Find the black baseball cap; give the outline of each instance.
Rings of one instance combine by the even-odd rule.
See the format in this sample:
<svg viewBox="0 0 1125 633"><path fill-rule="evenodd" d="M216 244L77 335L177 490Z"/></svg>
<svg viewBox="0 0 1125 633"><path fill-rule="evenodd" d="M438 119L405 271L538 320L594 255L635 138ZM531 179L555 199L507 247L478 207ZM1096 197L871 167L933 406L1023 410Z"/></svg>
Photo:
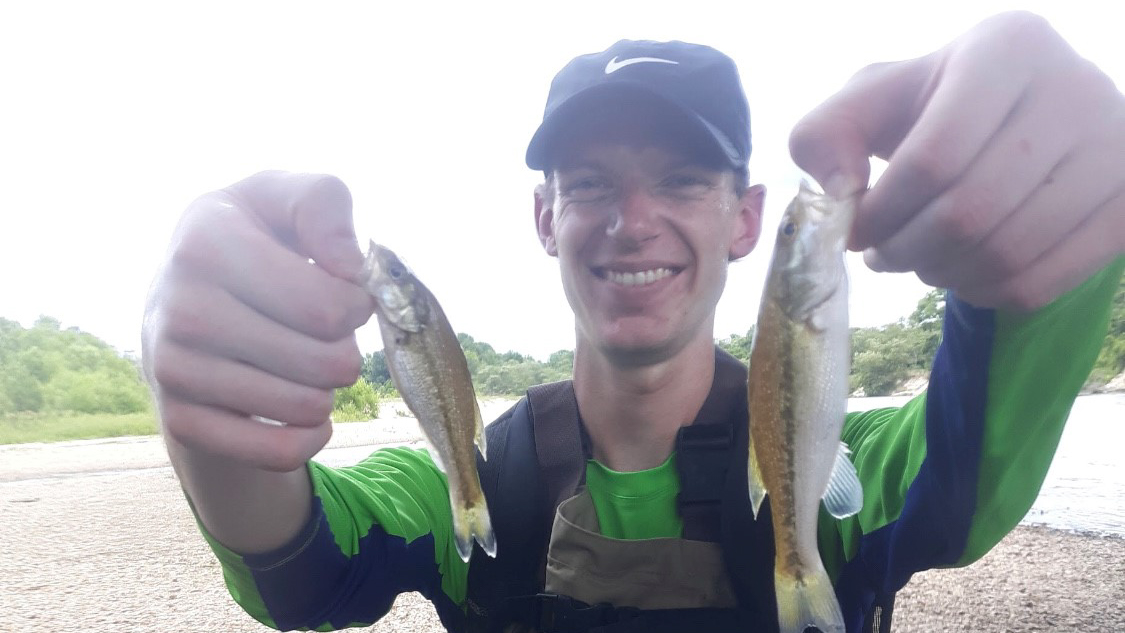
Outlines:
<svg viewBox="0 0 1125 633"><path fill-rule="evenodd" d="M530 169L545 170L549 168L549 159L559 134L603 100L619 93L632 93L657 98L679 113L705 137L710 140L735 169L746 168L751 150L749 107L735 64L731 58L711 47L677 41L666 42L621 40L604 51L576 57L557 74L552 82L542 122L529 143L525 161Z"/></svg>

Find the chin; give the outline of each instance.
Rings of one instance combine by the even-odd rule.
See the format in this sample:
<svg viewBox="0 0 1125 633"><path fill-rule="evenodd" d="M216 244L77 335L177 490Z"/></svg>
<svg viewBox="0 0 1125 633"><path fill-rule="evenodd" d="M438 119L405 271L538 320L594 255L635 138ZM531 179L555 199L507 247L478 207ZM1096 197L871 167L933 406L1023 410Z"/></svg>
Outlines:
<svg viewBox="0 0 1125 633"><path fill-rule="evenodd" d="M622 367L638 367L654 365L668 360L684 347L681 341L645 337L647 338L639 340L603 340L599 346L601 352L612 364Z"/></svg>

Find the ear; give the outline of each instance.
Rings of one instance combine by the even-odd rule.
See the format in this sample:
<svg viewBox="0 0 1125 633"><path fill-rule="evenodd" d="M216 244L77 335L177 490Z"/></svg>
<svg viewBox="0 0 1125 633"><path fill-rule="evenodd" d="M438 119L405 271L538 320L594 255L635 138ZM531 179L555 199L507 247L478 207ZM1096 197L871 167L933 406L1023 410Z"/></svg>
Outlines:
<svg viewBox="0 0 1125 633"><path fill-rule="evenodd" d="M558 255L554 234L552 200L548 199L548 191L545 184L541 184L536 187L534 192L535 220L540 241L547 254L554 256Z"/></svg>
<svg viewBox="0 0 1125 633"><path fill-rule="evenodd" d="M765 195L766 191L764 185L759 184L750 187L743 193L738 202L739 207L734 226L728 255L730 262L739 259L750 253L755 247L760 237Z"/></svg>

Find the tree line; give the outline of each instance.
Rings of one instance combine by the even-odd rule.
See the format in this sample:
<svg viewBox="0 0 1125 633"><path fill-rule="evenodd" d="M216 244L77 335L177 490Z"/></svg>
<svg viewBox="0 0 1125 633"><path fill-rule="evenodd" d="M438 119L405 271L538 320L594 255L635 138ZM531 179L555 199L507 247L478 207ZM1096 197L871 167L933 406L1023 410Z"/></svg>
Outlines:
<svg viewBox="0 0 1125 633"><path fill-rule="evenodd" d="M122 357L107 343L76 328L62 328L59 320L43 315L29 328L0 317L0 415L16 413L131 413L151 411L151 402L136 359ZM897 322L879 327L851 329L852 359L850 386L853 393L871 396L889 395L911 378L926 376L940 340L945 304L943 291L935 290L922 297L913 313ZM574 355L572 350L558 350L545 361L512 351L498 352L490 345L463 333L458 336L479 396L519 397L531 385L570 378ZM380 399L396 396L382 349L365 356L360 380L354 386L336 391L336 420L376 418ZM1111 310L1109 329L1087 386L1097 388L1125 371L1125 278L1120 279ZM752 329L742 335L735 334L716 342L720 347L744 362L748 362L754 333Z"/></svg>

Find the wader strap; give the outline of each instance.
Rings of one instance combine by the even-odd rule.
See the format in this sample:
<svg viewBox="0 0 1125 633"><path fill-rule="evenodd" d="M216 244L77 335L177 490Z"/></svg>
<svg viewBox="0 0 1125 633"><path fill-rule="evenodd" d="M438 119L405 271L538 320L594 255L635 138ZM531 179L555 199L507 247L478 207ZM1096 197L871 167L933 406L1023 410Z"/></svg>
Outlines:
<svg viewBox="0 0 1125 633"><path fill-rule="evenodd" d="M692 424L679 429L676 440L677 466L681 487L677 500L677 509L683 521L683 537L688 540L721 542L721 517L726 478L731 462L731 451L735 433L732 424L732 406L737 407L744 402L747 376L746 369L734 358L717 348L712 388Z"/></svg>
<svg viewBox="0 0 1125 633"><path fill-rule="evenodd" d="M719 542L721 538L721 510L726 478L729 467L729 456L733 440L733 428L726 424L694 424L682 428L677 432L676 446L677 454L676 465L679 472L681 488L677 498L677 510L683 521L683 538L695 541Z"/></svg>
<svg viewBox="0 0 1125 633"><path fill-rule="evenodd" d="M546 498L552 513L559 503L573 495L581 481L585 468L585 463L581 428L575 394L570 380L531 387L527 392L534 430L536 454L547 492Z"/></svg>

